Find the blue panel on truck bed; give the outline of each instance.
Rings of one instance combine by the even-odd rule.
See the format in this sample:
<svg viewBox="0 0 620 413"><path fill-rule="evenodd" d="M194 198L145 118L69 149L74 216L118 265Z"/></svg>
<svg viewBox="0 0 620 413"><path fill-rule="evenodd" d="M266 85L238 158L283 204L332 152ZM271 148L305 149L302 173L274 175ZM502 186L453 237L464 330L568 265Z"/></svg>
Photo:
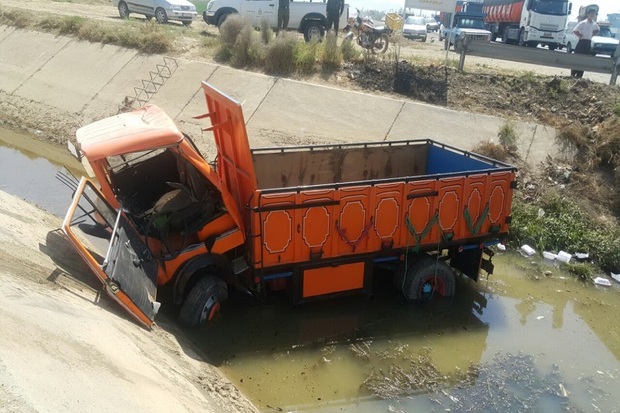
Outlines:
<svg viewBox="0 0 620 413"><path fill-rule="evenodd" d="M429 145L427 158L428 160L426 174L430 175L452 173L465 173L498 168L494 161L490 160L486 162L482 159L470 157L468 153L458 153L442 147L434 145ZM501 168L507 165L500 165Z"/></svg>

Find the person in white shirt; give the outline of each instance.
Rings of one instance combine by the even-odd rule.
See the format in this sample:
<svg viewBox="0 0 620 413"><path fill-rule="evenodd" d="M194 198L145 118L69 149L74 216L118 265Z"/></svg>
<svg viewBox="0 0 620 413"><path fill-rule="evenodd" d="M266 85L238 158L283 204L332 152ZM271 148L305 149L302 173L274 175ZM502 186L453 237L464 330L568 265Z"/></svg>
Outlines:
<svg viewBox="0 0 620 413"><path fill-rule="evenodd" d="M596 10L590 9L587 13L587 18L577 24L573 30L573 32L579 39L574 51L580 54L591 54L591 38L599 33L600 29L596 22L594 20L596 17ZM571 70L571 76L577 78L582 78L584 72L577 70Z"/></svg>

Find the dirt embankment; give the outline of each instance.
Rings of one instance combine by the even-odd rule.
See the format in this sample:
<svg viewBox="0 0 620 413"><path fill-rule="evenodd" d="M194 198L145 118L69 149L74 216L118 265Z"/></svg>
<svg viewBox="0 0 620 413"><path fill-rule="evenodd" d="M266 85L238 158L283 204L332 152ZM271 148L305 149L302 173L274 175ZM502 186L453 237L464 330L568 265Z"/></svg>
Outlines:
<svg viewBox="0 0 620 413"><path fill-rule="evenodd" d="M163 320L151 331L142 330L113 302L99 292L101 287L58 230L60 220L17 198L0 191L0 281L0 294L3 298L0 308L0 411L18 412L47 411L95 412L100 411L232 412L236 413L256 411L232 385L211 365L203 361L192 345L186 341L173 324Z"/></svg>

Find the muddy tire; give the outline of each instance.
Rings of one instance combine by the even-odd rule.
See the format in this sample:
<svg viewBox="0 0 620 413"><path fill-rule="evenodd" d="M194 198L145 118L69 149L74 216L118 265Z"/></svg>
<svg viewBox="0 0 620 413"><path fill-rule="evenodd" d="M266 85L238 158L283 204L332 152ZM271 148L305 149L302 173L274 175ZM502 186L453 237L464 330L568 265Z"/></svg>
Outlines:
<svg viewBox="0 0 620 413"><path fill-rule="evenodd" d="M130 13L127 4L123 1L118 4L118 7L119 15L122 19L126 19L129 18Z"/></svg>
<svg viewBox="0 0 620 413"><path fill-rule="evenodd" d="M437 295L445 297L453 296L455 292L455 280L453 271L445 262L426 256L424 256L409 262L406 268L404 263L400 265L395 274L394 280L394 284L403 294L408 301L429 302Z"/></svg>
<svg viewBox="0 0 620 413"><path fill-rule="evenodd" d="M155 12L155 18L158 24L164 24L168 22L168 20L166 12L163 8L157 8Z"/></svg>
<svg viewBox="0 0 620 413"><path fill-rule="evenodd" d="M220 309L220 303L226 300L228 296L227 285L220 279L213 276L205 276L198 281L191 289L182 305L178 316L178 320L181 325L188 328L196 327L209 321L211 321Z"/></svg>
<svg viewBox="0 0 620 413"><path fill-rule="evenodd" d="M571 52L572 54L574 50L570 42L569 41L566 47L567 48L566 53L570 54Z"/></svg>

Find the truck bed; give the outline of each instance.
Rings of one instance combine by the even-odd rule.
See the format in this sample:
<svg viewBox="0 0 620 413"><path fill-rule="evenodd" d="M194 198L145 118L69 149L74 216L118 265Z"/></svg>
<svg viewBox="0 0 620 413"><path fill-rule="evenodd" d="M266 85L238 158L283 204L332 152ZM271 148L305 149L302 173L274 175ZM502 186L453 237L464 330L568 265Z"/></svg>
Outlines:
<svg viewBox="0 0 620 413"><path fill-rule="evenodd" d="M443 248L466 241L476 244L495 238L500 239L508 230L514 176L514 167L429 140L285 148L253 149L252 154L258 190L252 200L250 217L252 232L255 236L253 265L265 268L310 260L324 260L412 248L423 250Z"/></svg>
<svg viewBox="0 0 620 413"><path fill-rule="evenodd" d="M250 149L241 104L206 83L202 83L209 112L197 118L210 117L215 140L218 150L217 170L221 180L229 191L243 217L240 221L247 239L246 261L268 282L286 278L303 283L292 287L304 298L346 291L368 290L372 264L378 260L394 260L409 252L450 251L452 266L477 280L483 246L503 240L508 231L516 168L509 165L429 140L417 140L336 145Z"/></svg>

